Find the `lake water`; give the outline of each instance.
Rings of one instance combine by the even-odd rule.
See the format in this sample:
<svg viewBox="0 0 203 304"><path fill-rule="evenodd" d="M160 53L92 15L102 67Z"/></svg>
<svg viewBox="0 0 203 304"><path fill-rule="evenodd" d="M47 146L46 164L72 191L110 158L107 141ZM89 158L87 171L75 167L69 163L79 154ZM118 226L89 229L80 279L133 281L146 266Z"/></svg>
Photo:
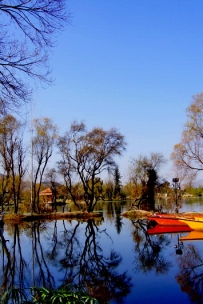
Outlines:
<svg viewBox="0 0 203 304"><path fill-rule="evenodd" d="M73 220L41 221L30 223L23 223L19 225L5 225L1 236L0 253L0 292L1 296L8 288L13 286L26 289L32 286L44 286L48 288L55 288L67 283L83 284L92 295L99 298L101 303L154 303L174 303L203 303L203 240L180 241L181 237L185 236L189 233L176 233L152 235L147 235L147 220L132 220L122 217L121 213L129 208L129 202L125 203L115 202L117 203L102 203L98 205L98 209L103 210L104 218L99 220L90 220L86 222ZM188 199L183 201L181 211L203 211L203 198L198 199ZM166 203L164 209L169 210L173 207Z"/></svg>

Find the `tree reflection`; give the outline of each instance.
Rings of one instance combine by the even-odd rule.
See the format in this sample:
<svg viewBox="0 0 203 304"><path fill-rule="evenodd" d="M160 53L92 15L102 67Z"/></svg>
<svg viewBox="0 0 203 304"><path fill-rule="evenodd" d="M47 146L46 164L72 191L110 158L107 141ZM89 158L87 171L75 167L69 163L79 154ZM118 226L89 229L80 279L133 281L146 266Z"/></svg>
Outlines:
<svg viewBox="0 0 203 304"><path fill-rule="evenodd" d="M183 255L178 257L178 265L179 263L180 272L177 276L176 278L178 282L181 287L181 290L187 293L193 303L197 303L199 304L203 303L203 259L200 253L194 245L190 244L188 244L188 245L184 247Z"/></svg>
<svg viewBox="0 0 203 304"><path fill-rule="evenodd" d="M29 271L28 268L28 264L25 260L23 256L20 238L19 226L15 224L13 228L13 233L12 246L10 246L11 240L5 239L4 234L3 227L0 231L0 236L2 248L2 265L1 297L5 292L7 290L12 290L17 287L19 291L20 290L25 288L28 282L25 273ZM18 296L21 300L25 299L24 297L24 293L20 292ZM11 292L11 296L16 296L15 292Z"/></svg>
<svg viewBox="0 0 203 304"><path fill-rule="evenodd" d="M169 244L169 241L165 235L160 235L155 237L148 235L147 230L147 221L138 219L136 220L132 220L132 222L134 229L133 233L133 237L135 241L135 251L137 255L135 259L135 270L138 271L142 270L144 272L150 271L153 269L158 273L168 273L171 263L167 261L164 257L163 253L163 249Z"/></svg>
<svg viewBox="0 0 203 304"><path fill-rule="evenodd" d="M74 221L61 221L59 227L57 221L51 222L36 221L36 222L18 225L16 224L10 227L9 236L9 242L5 239L3 230L0 232L2 257L1 265L3 274L1 277L1 295L10 288L22 290L34 286L38 287L42 286L51 289L69 284L76 284L86 289L90 295L97 298L102 303L106 303L113 299L119 302L130 292L131 286L131 279L127 276L126 272L120 273L117 271L118 267L122 260L120 255L114 251L111 251L100 244L105 241L103 237L110 238L105 229L100 229L96 224L95 220L90 219L85 223Z"/></svg>
<svg viewBox="0 0 203 304"><path fill-rule="evenodd" d="M115 221L115 226L118 234L120 234L122 229L123 224L122 219L121 213L122 211L122 206L125 205L126 202L124 201L120 201L116 202L112 201L108 201L107 204L107 209L106 218L112 222Z"/></svg>
<svg viewBox="0 0 203 304"><path fill-rule="evenodd" d="M33 260L32 258L33 268L33 279L35 283L34 285L37 286L41 286L41 285L48 288L52 288L55 286L55 282L54 277L51 273L49 266L48 259L46 258L45 251L43 248L41 240L40 228L40 222L36 222L32 223L32 252Z"/></svg>
<svg viewBox="0 0 203 304"><path fill-rule="evenodd" d="M65 256L60 261L62 267L67 269L66 276L68 282L76 283L80 286L85 286L87 289L90 295L97 298L102 303L106 303L112 299L119 301L130 292L131 284L130 279L125 272L121 274L117 273L116 269L119 265L121 261L121 256L112 250L109 255L105 255L98 241L102 233L108 236L105 230L100 231L96 225L94 220L90 219L86 222L85 233L85 238L84 245L82 246L76 231L79 230L79 222L74 228L71 233L67 230L66 241Z"/></svg>
<svg viewBox="0 0 203 304"><path fill-rule="evenodd" d="M3 229L1 229L0 233L2 252L2 261L1 268L2 266L1 287L1 295L5 293L5 291L10 290L20 290L19 295L25 296L22 290L28 290L32 286L38 286L42 285L51 288L54 284L54 279L50 272L47 259L44 254L44 250L41 241L40 234L40 230L43 225L39 222L35 222L37 223L27 224L25 229L24 225L13 224L10 228L9 235L9 240L6 240L4 236ZM31 238L32 247L28 245L31 243L25 244L25 236L23 236L24 227L26 232Z"/></svg>
<svg viewBox="0 0 203 304"><path fill-rule="evenodd" d="M121 213L122 211L122 204L123 204L125 203L121 201L121 203L120 201L117 205L115 202L115 211L116 215L115 218L115 226L118 234L120 234L122 229L123 224L122 219Z"/></svg>
<svg viewBox="0 0 203 304"><path fill-rule="evenodd" d="M11 258L10 253L7 247L7 244L6 244L8 240L5 240L3 232L4 232L2 227L0 230L0 236L2 247L2 274L1 290L1 294L4 293L5 290L7 285L8 279L11 273Z"/></svg>

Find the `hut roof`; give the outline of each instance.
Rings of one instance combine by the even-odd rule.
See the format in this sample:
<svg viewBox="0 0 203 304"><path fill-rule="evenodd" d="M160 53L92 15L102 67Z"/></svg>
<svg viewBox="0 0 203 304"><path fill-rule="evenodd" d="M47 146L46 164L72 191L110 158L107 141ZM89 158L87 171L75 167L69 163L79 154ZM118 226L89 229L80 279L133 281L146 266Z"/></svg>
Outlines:
<svg viewBox="0 0 203 304"><path fill-rule="evenodd" d="M47 188L45 189L41 191L40 191L39 195L43 195L50 196L53 194L51 189L49 188Z"/></svg>

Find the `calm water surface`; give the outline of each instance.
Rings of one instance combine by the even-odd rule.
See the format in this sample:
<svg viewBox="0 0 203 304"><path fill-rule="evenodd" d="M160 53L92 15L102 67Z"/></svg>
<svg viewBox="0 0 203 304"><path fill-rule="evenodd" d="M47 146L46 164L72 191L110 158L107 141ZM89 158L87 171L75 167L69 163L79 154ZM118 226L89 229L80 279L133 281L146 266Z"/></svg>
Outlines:
<svg viewBox="0 0 203 304"><path fill-rule="evenodd" d="M121 213L129 208L129 203L122 204L118 203L107 203L98 205L99 209L104 211L104 218L100 220L89 220L85 222L73 220L43 221L39 221L32 223L25 223L18 225L5 225L4 230L1 235L0 252L0 294L2 295L6 289L12 286L23 288L28 288L32 286L44 286L48 288L55 288L68 283L80 284L85 282L85 286L93 296L99 296L101 303L179 303L203 303L203 240L193 240L180 242L179 238L189 233L179 233L155 235L147 235L147 220L132 220L122 217ZM183 201L181 211L203 211L203 199L188 199ZM166 203L163 207L167 210L173 208Z"/></svg>

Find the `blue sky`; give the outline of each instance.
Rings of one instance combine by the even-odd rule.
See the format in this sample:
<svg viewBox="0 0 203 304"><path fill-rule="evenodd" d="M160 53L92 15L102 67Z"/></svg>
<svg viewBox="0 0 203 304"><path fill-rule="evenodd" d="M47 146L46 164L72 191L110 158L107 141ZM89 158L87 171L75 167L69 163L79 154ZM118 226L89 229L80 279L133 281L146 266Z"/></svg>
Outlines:
<svg viewBox="0 0 203 304"><path fill-rule="evenodd" d="M162 152L168 160L175 144L180 141L183 126L186 121L186 109L192 100L192 96L203 91L203 0L190 1L186 0L171 1L163 0L69 0L66 7L72 14L72 22L57 38L57 43L50 56L50 65L55 82L53 86L44 89L38 88L33 95L34 117L49 117L60 127L60 133L66 131L74 120L85 122L88 129L95 127L101 127L107 130L113 127L117 128L125 137L127 144L127 150L118 161L120 167L121 175L125 178L130 159L139 155L148 155L152 152ZM170 180L174 173L170 171L171 167L170 162L163 169L163 176Z"/></svg>

